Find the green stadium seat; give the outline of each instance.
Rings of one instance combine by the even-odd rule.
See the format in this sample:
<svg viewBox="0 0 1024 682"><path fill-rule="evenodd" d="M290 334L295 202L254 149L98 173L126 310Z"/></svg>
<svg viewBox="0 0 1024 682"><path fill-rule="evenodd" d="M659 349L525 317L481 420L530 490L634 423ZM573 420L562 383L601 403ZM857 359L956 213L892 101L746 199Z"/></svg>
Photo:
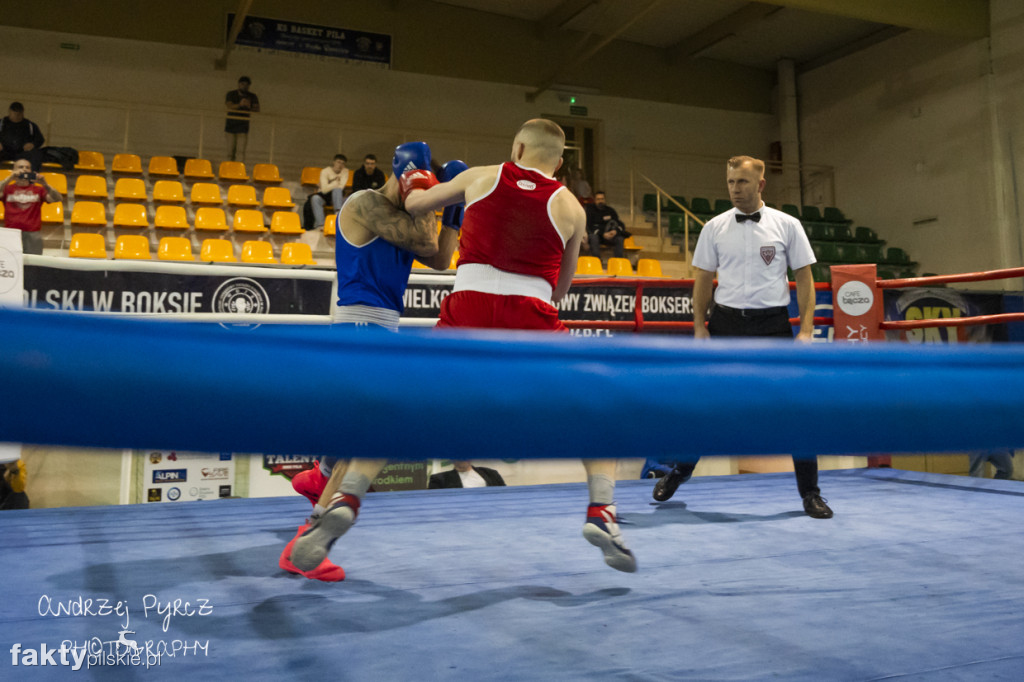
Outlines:
<svg viewBox="0 0 1024 682"><path fill-rule="evenodd" d="M706 220L714 215L710 202L708 199L701 197L694 197L691 202L690 209L691 211L703 220Z"/></svg>
<svg viewBox="0 0 1024 682"><path fill-rule="evenodd" d="M804 205L801 211L800 220L807 222L822 222L822 218L819 209L815 206Z"/></svg>
<svg viewBox="0 0 1024 682"><path fill-rule="evenodd" d="M831 271L829 265L818 263L816 263L811 265L812 271L812 275L816 283L817 282L831 282Z"/></svg>
<svg viewBox="0 0 1024 682"><path fill-rule="evenodd" d="M895 247L890 247L887 252L884 262L888 264L907 265L911 263L909 255L902 249Z"/></svg>
<svg viewBox="0 0 1024 682"><path fill-rule="evenodd" d="M857 257L859 262L866 263L878 263L882 258L882 246L873 244L857 244L856 247L858 256Z"/></svg>
<svg viewBox="0 0 1024 682"><path fill-rule="evenodd" d="M643 195L642 204L642 211L647 212L657 212L657 195L649 193Z"/></svg>
<svg viewBox="0 0 1024 682"><path fill-rule="evenodd" d="M799 220L801 219L800 213L798 207L792 204L782 204L781 211Z"/></svg>
<svg viewBox="0 0 1024 682"><path fill-rule="evenodd" d="M845 225L830 225L829 228L832 233L832 237L834 241L852 242L854 241L854 237L849 227Z"/></svg>
<svg viewBox="0 0 1024 682"><path fill-rule="evenodd" d="M847 219L840 209L833 207L825 207L823 214L823 220L827 222L849 224L853 222Z"/></svg>
<svg viewBox="0 0 1024 682"><path fill-rule="evenodd" d="M854 263L858 262L859 253L855 244L836 243L834 246L836 254L836 261L843 263Z"/></svg>
<svg viewBox="0 0 1024 682"><path fill-rule="evenodd" d="M684 196L674 195L671 198L675 201L667 201L664 210L669 213L683 213L682 209L673 202L677 202L684 207L690 208Z"/></svg>
<svg viewBox="0 0 1024 682"><path fill-rule="evenodd" d="M810 224L808 225L804 225L805 232L807 233L809 239L816 241L831 241L831 236L825 225Z"/></svg>
<svg viewBox="0 0 1024 682"><path fill-rule="evenodd" d="M716 199L714 206L714 213L717 215L724 213L732 209L733 205L731 201L727 199Z"/></svg>
<svg viewBox="0 0 1024 682"><path fill-rule="evenodd" d="M820 262L835 262L839 260L837 248L836 244L831 242L820 242L816 241L810 243L814 252L816 260Z"/></svg>
<svg viewBox="0 0 1024 682"><path fill-rule="evenodd" d="M860 226L855 229L855 241L862 243L878 243L882 241L878 239L877 235L871 228Z"/></svg>

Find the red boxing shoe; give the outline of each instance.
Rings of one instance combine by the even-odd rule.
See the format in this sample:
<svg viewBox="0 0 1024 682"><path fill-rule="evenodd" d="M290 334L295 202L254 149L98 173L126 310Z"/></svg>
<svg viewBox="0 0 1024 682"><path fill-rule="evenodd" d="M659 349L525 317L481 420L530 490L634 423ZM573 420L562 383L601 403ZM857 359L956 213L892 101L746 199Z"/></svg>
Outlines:
<svg viewBox="0 0 1024 682"><path fill-rule="evenodd" d="M332 563L329 559L325 558L317 567L310 571L302 571L293 564L290 559L293 546L298 538L309 528L308 523L300 526L296 535L285 547L279 559L279 567L288 572L300 575L306 578L326 582L337 582L345 579L345 573L343 568Z"/></svg>
<svg viewBox="0 0 1024 682"><path fill-rule="evenodd" d="M301 472L293 477L291 481L294 490L308 499L316 506L322 493L329 479L320 470L319 462L312 468Z"/></svg>

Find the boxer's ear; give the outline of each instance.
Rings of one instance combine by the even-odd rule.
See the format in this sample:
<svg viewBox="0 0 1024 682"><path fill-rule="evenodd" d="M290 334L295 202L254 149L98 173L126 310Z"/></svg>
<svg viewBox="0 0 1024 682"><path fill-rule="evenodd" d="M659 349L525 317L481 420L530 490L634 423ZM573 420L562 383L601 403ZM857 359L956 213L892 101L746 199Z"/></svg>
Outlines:
<svg viewBox="0 0 1024 682"><path fill-rule="evenodd" d="M556 174L558 171L562 166L564 162L564 158L560 157L558 161L555 171Z"/></svg>

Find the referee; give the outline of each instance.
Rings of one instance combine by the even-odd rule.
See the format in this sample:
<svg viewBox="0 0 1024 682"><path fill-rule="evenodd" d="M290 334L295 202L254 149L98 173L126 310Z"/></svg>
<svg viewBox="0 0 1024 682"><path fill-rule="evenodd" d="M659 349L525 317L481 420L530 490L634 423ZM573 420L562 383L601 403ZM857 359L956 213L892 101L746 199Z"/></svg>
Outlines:
<svg viewBox="0 0 1024 682"><path fill-rule="evenodd" d="M727 166L727 185L734 208L708 221L701 232L694 253L695 282L693 293L694 338L699 339L713 337L766 337L793 338L788 311L790 296L786 267L793 268L801 323L796 341L812 341L815 294L811 266L816 260L800 221L763 204L761 194L765 186L765 162L748 156L737 156L729 159ZM813 518L831 518L834 514L822 498L818 486L818 467L816 459L794 459L794 469L805 512ZM655 485L654 500L663 501L670 499L680 484L689 479L697 464L679 463ZM718 287L714 294L714 309L709 323L705 329L705 314L712 300L713 281L717 270Z"/></svg>

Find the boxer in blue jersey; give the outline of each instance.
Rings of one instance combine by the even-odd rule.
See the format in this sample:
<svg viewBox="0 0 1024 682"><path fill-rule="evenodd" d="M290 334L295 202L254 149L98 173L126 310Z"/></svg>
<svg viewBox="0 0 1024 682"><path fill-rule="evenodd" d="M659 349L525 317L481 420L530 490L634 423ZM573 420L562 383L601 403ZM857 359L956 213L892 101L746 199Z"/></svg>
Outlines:
<svg viewBox="0 0 1024 682"><path fill-rule="evenodd" d="M439 233L433 211L412 216L403 210L404 198L413 189L424 189L438 183L432 171L429 146L422 142L411 142L396 147L392 163L393 174L380 190L360 190L350 197L336 218L336 257L338 284L338 299L333 315L334 324L374 325L396 332L403 307L403 299L414 258L433 269L446 270L457 245L461 213L446 211L442 218L442 228ZM343 495L348 494L356 508L369 485L386 463L386 459L352 459L347 466L335 466L335 458L322 458L319 466L293 477L292 486L315 504L311 522L320 516L340 486ZM298 565L291 560L295 543L311 526L307 522L284 550L278 563L284 570L322 581L336 581L344 579L344 571L324 557L310 564ZM461 161L452 161L441 169L441 180L446 181L466 167Z"/></svg>

